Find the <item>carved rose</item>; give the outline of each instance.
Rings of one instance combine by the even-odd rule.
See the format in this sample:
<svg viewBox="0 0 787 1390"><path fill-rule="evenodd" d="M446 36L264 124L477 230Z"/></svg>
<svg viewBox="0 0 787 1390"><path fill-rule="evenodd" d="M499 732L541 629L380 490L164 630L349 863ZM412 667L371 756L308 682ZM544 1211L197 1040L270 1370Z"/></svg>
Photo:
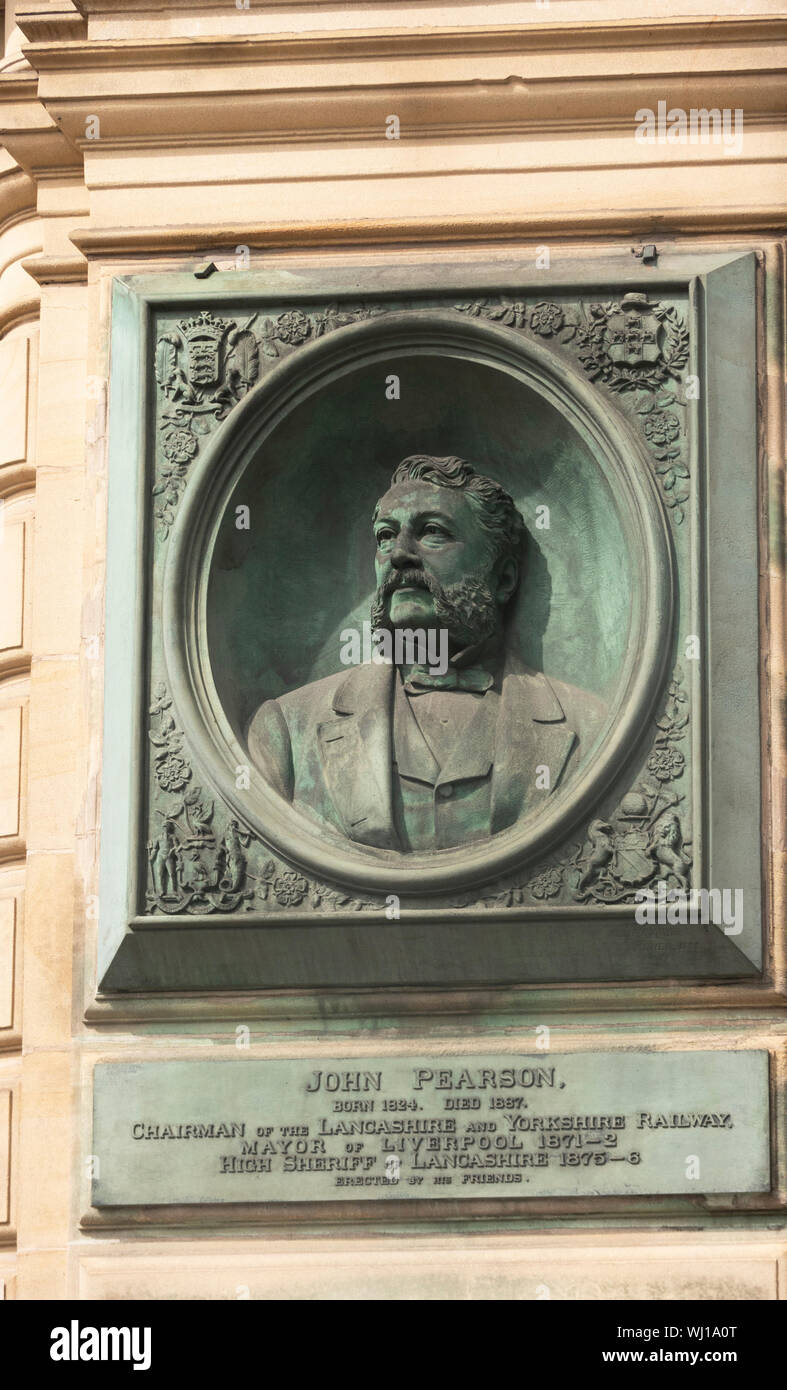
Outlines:
<svg viewBox="0 0 787 1390"><path fill-rule="evenodd" d="M680 423L677 417L670 411L654 411L647 415L643 424L644 432L650 443L655 447L662 447L674 441L680 433Z"/></svg>
<svg viewBox="0 0 787 1390"><path fill-rule="evenodd" d="M535 305L531 313L530 324L532 330L541 336L549 336L558 331L564 324L564 315L562 309L556 304L552 302L541 302Z"/></svg>
<svg viewBox="0 0 787 1390"><path fill-rule="evenodd" d="M162 446L163 452L167 459L178 465L185 464L191 460L197 451L198 445L196 438L189 430L177 429L170 433L165 439Z"/></svg>
<svg viewBox="0 0 787 1390"><path fill-rule="evenodd" d="M685 765L684 755L678 749L671 747L665 747L654 750L649 759L647 765L648 769L659 781L664 782L674 779L682 773Z"/></svg>
<svg viewBox="0 0 787 1390"><path fill-rule="evenodd" d="M277 901L283 906L294 906L300 903L306 895L308 890L307 879L293 871L288 871L281 874L274 879L272 887Z"/></svg>
<svg viewBox="0 0 787 1390"><path fill-rule="evenodd" d="M305 341L312 329L308 317L299 310L291 310L278 317L276 329L276 335L281 341L293 345L297 345Z"/></svg>
<svg viewBox="0 0 787 1390"><path fill-rule="evenodd" d="M543 871L532 880L529 886L532 896L538 899L551 898L557 896L562 886L562 870L556 866Z"/></svg>
<svg viewBox="0 0 787 1390"><path fill-rule="evenodd" d="M157 781L164 791L174 792L181 790L191 777L191 770L185 760L175 754L169 753L159 763L156 770Z"/></svg>

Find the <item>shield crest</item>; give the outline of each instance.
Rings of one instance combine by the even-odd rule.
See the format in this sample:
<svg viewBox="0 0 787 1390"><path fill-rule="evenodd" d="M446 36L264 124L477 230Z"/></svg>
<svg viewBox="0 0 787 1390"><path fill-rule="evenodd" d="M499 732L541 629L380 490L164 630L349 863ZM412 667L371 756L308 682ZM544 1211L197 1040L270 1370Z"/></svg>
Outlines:
<svg viewBox="0 0 787 1390"><path fill-rule="evenodd" d="M634 309L628 309L609 316L607 332L607 354L613 362L633 367L652 364L658 361L661 355L658 338L659 322L652 313L644 313Z"/></svg>
<svg viewBox="0 0 787 1390"><path fill-rule="evenodd" d="M655 865L655 860L649 846L649 838L646 831L633 830L624 834L616 844L615 854L611 868L614 876L623 883L632 885L644 882L652 875Z"/></svg>
<svg viewBox="0 0 787 1390"><path fill-rule="evenodd" d="M221 375L220 345L215 335L207 335L200 337L192 337L188 343L188 353L187 374L191 385L201 387L213 387L217 385Z"/></svg>

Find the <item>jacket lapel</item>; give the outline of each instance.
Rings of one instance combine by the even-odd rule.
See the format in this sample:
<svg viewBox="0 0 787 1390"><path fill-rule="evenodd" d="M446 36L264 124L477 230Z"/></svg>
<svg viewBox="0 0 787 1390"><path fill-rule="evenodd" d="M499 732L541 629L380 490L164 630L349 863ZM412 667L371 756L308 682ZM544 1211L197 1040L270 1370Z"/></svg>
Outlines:
<svg viewBox="0 0 787 1390"><path fill-rule="evenodd" d="M460 780L485 777L493 766L496 735L496 716L500 711L500 704L487 695L477 699L476 707L460 741L455 743L440 772L440 783L455 782Z"/></svg>
<svg viewBox="0 0 787 1390"><path fill-rule="evenodd" d="M372 664L355 667L337 689L333 701L333 717L322 722L317 729L320 760L326 785L338 816L348 836L357 842L388 849L400 848L393 822L392 789L393 666ZM491 834L503 829L531 810L557 786L576 739L576 732L567 726L565 713L547 677L528 668L512 655L506 665L494 742L495 754L492 775ZM489 766L479 739L479 753L486 766L467 770L465 757L461 755L462 775L483 775ZM538 788L536 781L538 766L549 768L550 787ZM476 742L465 739L467 747Z"/></svg>
<svg viewBox="0 0 787 1390"><path fill-rule="evenodd" d="M564 710L544 673L531 671L513 656L506 665L495 744L495 758L492 780L492 833L504 829L525 813L532 810L555 789L576 740L576 732L567 726ZM543 766L549 769L549 786L541 789L537 784L537 768Z"/></svg>
<svg viewBox="0 0 787 1390"><path fill-rule="evenodd" d="M358 842L384 848L398 848L393 822L391 784L391 761L393 666L372 664L356 667L336 690L333 702L335 717L322 722L317 729L320 760L327 787L337 813L349 837Z"/></svg>

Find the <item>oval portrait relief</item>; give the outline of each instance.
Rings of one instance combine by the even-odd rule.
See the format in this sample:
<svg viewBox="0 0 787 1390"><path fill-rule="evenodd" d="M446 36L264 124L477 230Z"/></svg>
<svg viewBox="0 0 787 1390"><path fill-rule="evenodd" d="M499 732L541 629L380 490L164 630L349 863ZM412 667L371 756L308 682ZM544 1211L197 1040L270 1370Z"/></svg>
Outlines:
<svg viewBox="0 0 787 1390"><path fill-rule="evenodd" d="M174 695L199 759L243 826L297 865L349 884L416 892L445 890L487 879L557 845L608 788L649 718L662 681L670 638L673 574L667 526L647 462L619 414L554 354L508 330L447 311L396 311L341 329L295 352L247 396L224 424L194 471L173 532L165 579L166 656Z"/></svg>

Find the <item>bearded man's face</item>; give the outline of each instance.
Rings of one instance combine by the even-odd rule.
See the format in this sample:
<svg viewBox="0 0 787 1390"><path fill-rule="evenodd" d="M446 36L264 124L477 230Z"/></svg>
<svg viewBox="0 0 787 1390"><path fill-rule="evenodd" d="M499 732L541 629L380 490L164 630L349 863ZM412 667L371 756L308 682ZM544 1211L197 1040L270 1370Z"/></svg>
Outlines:
<svg viewBox="0 0 787 1390"><path fill-rule="evenodd" d="M393 486L380 501L374 527L377 548L375 564L378 587L371 609L372 628L446 628L453 651L482 640L499 630L502 612L490 539L479 524L477 513L461 489L444 488L421 479L411 479Z"/></svg>

